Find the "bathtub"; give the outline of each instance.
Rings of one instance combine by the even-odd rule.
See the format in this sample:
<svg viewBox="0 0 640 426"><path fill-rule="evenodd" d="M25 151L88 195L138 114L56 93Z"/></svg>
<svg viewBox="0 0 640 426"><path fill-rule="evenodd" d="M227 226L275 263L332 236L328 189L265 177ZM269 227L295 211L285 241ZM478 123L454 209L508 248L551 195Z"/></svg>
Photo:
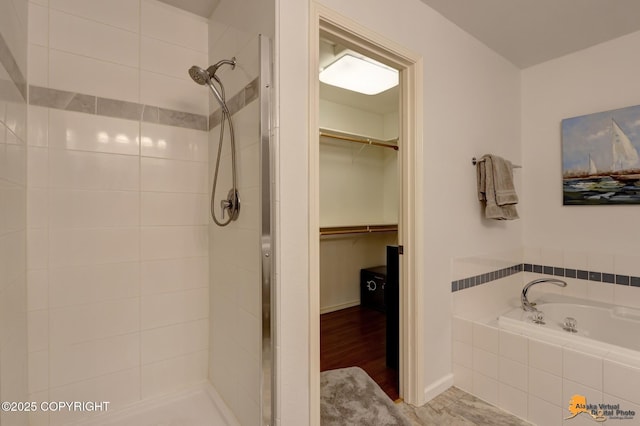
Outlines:
<svg viewBox="0 0 640 426"><path fill-rule="evenodd" d="M577 343L584 347L591 347L598 351L635 353L640 353L640 309L617 306L588 300L578 299L556 295L546 295L537 300L536 308L544 314L543 319L545 325L533 323L533 312L526 312L519 307L505 313L498 318L499 328L561 344ZM563 329L563 325L566 317L572 317L577 321L576 332L570 332Z"/></svg>
<svg viewBox="0 0 640 426"><path fill-rule="evenodd" d="M203 383L192 388L173 394L138 402L126 408L102 414L74 423L64 423L75 426L239 426L239 423L215 390L213 386L208 383Z"/></svg>

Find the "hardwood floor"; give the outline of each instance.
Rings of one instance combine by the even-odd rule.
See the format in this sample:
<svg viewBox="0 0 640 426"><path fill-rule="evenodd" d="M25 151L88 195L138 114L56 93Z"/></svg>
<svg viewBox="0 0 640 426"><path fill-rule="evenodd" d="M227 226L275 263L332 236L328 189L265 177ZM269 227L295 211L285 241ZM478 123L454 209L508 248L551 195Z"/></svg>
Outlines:
<svg viewBox="0 0 640 426"><path fill-rule="evenodd" d="M368 373L373 379L387 394L394 401L399 398L398 382L398 371L386 367L386 319L385 314L371 309L358 306L321 315L320 322L321 353L320 357L321 371L347 367L358 366Z"/></svg>

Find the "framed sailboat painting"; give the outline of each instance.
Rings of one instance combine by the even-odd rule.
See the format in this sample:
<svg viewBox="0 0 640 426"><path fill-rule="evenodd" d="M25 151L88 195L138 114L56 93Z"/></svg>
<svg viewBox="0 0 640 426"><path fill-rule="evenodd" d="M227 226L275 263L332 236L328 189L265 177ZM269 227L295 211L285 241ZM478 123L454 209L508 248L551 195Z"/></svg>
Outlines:
<svg viewBox="0 0 640 426"><path fill-rule="evenodd" d="M640 204L640 105L564 119L562 125L563 205L587 205Z"/></svg>

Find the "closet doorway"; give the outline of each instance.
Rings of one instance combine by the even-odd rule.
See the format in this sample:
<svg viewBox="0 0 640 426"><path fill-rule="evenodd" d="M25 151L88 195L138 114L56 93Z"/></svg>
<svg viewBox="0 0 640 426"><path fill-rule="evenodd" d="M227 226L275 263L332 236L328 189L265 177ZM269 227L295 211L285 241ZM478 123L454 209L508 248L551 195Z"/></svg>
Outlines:
<svg viewBox="0 0 640 426"><path fill-rule="evenodd" d="M319 255L320 277L320 371L356 366L362 368L394 400L399 398L398 354L399 350L399 292L398 273L389 275L389 269L398 271L398 223L401 187L398 174L399 86L398 71L326 37L321 37L319 45L320 76L319 99L319 193L320 246Z"/></svg>
<svg viewBox="0 0 640 426"><path fill-rule="evenodd" d="M370 374L393 399L401 398L415 406L425 403L423 344L422 253L423 190L422 167L422 58L320 4L312 3L310 74L309 219L309 290L311 424L318 424L320 408L320 370L359 365ZM319 72L343 56L355 56L368 61L372 60L397 71L398 84L383 90L381 95L350 95L320 81ZM394 274L398 291L387 291ZM363 80L368 74L356 72L357 79ZM380 105L374 105L375 96L381 96ZM365 339L375 345L369 350ZM398 321L390 326L388 318ZM397 296L398 302L389 301ZM384 281L385 291L380 288ZM395 308L398 312L389 314Z"/></svg>

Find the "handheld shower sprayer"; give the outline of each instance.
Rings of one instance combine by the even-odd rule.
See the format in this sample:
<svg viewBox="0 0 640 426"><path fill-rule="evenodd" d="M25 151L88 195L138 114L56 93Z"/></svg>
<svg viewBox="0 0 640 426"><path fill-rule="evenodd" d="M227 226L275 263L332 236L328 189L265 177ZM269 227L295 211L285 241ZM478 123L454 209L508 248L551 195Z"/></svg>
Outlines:
<svg viewBox="0 0 640 426"><path fill-rule="evenodd" d="M216 74L219 68L224 65L230 65L232 69L235 69L236 63L236 58L234 57L230 60L224 59L210 66L206 69L194 65L189 70L189 75L197 84L204 85L208 85L221 107L225 110L227 109L224 93L224 88L220 80ZM221 86L219 91L212 82L212 78Z"/></svg>
<svg viewBox="0 0 640 426"><path fill-rule="evenodd" d="M224 65L229 65L234 69L236 65L236 59L234 56L231 60L224 59L210 66L206 69L194 65L188 71L190 76L197 84L209 86L214 96L220 105L223 112L221 121L217 156L215 168L211 199L211 214L215 223L220 226L225 226L238 218L240 207L239 195L237 190L236 179L236 167L235 136L230 112L226 104L224 87L220 79L216 74L219 68ZM227 198L220 201L220 205L222 212L222 221L218 220L215 213L215 203L214 199L217 185L219 166L224 136L225 121L229 127L232 168L232 187L227 194ZM212 82L213 79L218 84L219 88ZM225 222L225 212L229 214Z"/></svg>

